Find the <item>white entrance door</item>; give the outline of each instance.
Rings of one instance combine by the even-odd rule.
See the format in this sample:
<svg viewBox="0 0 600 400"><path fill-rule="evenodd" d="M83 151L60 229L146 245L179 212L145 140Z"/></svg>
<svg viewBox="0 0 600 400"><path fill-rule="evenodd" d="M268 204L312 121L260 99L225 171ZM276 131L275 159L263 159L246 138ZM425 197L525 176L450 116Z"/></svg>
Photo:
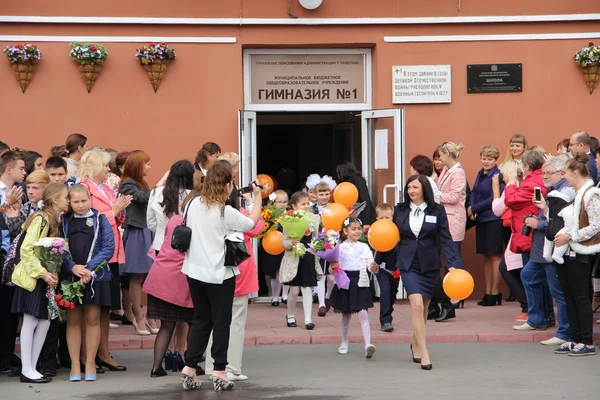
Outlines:
<svg viewBox="0 0 600 400"><path fill-rule="evenodd" d="M361 115L362 119L362 173L368 184L371 197L374 204L378 204L386 202L395 206L400 200L400 193L405 181L405 147L404 124L404 108L387 109L363 111ZM397 298L406 298L401 281ZM376 295L379 296L379 288L376 283Z"/></svg>

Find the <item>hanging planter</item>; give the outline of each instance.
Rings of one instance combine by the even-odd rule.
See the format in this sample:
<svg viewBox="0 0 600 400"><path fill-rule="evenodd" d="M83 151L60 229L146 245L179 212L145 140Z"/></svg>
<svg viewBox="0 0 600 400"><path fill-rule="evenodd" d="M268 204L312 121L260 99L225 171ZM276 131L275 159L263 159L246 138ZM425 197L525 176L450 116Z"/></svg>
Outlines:
<svg viewBox="0 0 600 400"><path fill-rule="evenodd" d="M574 54L574 59L580 66L582 70L584 80L591 95L600 77L600 46L595 46L591 41L588 46L581 49L581 50Z"/></svg>
<svg viewBox="0 0 600 400"><path fill-rule="evenodd" d="M170 49L166 43L162 42L158 44L151 42L148 45L136 50L135 56L145 70L150 81L155 93L156 93L164 77L164 75L167 69L167 62L175 59L175 53L174 49Z"/></svg>
<svg viewBox="0 0 600 400"><path fill-rule="evenodd" d="M79 65L80 72L87 90L90 93L102 69L108 54L106 49L104 46L94 43L89 43L83 44L75 42L71 44L70 58Z"/></svg>
<svg viewBox="0 0 600 400"><path fill-rule="evenodd" d="M29 44L19 44L14 46L7 46L3 52L8 57L20 88L24 94L32 78L36 62L41 59L42 55L37 46Z"/></svg>

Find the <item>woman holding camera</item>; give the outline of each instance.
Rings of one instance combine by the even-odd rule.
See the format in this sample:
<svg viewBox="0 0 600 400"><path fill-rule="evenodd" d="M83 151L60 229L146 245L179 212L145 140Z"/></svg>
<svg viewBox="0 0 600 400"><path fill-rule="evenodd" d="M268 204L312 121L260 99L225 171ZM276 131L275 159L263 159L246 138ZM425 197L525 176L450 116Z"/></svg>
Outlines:
<svg viewBox="0 0 600 400"><path fill-rule="evenodd" d="M227 360L236 276L240 273L236 267L225 265L225 236L233 232L247 232L252 230L260 219L261 206L253 207L248 217L226 203L233 189L233 181L231 165L228 161L218 160L208 171L203 184L188 196L182 207L187 207L187 225L192 231L191 242L184 261L182 271L187 277L194 308L194 317L185 358L185 366L182 372L182 381L184 389L199 389L201 384L196 375L196 367L205 352L212 331L214 340L211 349L214 366L212 376L215 391L231 390L234 385L228 378L225 371ZM261 188L253 184L255 198L260 198Z"/></svg>
<svg viewBox="0 0 600 400"><path fill-rule="evenodd" d="M480 159L482 168L478 173L470 197L470 205L467 210L468 218L476 222L476 252L484 256L485 295L478 305L485 306L502 305L502 293L498 290L501 279L499 265L503 250L503 242L502 238L503 232L502 220L492 212L492 203L493 199L492 180L494 176L501 173L496 164L500 151L494 146L483 146L480 152Z"/></svg>

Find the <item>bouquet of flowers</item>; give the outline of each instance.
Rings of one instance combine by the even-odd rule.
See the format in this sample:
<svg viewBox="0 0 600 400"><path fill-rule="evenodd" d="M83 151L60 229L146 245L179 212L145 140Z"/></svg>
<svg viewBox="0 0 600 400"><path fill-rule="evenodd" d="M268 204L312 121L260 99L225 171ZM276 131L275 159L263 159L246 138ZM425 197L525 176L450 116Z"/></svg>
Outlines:
<svg viewBox="0 0 600 400"><path fill-rule="evenodd" d="M306 234L310 234L311 230L309 229L313 222L313 219L310 214L300 210L292 211L291 210L283 213L279 219L279 223L292 239L302 239ZM292 253L294 256L301 257L306 253L306 248L303 243L299 243L293 247Z"/></svg>
<svg viewBox="0 0 600 400"><path fill-rule="evenodd" d="M175 60L175 52L173 49L169 48L167 44L163 42L157 44L157 43L152 42L145 46L144 46L136 50L135 56L142 65L150 64L155 62L157 60Z"/></svg>
<svg viewBox="0 0 600 400"><path fill-rule="evenodd" d="M61 282L61 293L55 295L54 298L58 306L59 307L65 309L74 309L77 304L81 304L84 294L84 290L86 285L79 280L74 282L70 281L65 281ZM92 286L97 273L106 266L109 264L105 260L92 271L90 284ZM92 290L92 297L94 296L93 289Z"/></svg>
<svg viewBox="0 0 600 400"><path fill-rule="evenodd" d="M591 41L588 46L583 48L579 51L574 54L574 59L581 67L585 67L590 65L594 63L600 63L600 46L596 46Z"/></svg>
<svg viewBox="0 0 600 400"><path fill-rule="evenodd" d="M261 212L261 216L265 223L264 228L261 234L255 237L258 239L262 238L264 236L270 231L277 228L279 223L279 219L283 211L274 206L268 206L263 208Z"/></svg>
<svg viewBox="0 0 600 400"><path fill-rule="evenodd" d="M339 246L340 234L336 231L332 230L324 230L319 236L311 241L309 252L322 259L330 263L339 261Z"/></svg>
<svg viewBox="0 0 600 400"><path fill-rule="evenodd" d="M79 64L101 64L105 62L107 57L108 53L105 47L99 44L93 43L88 43L82 44L74 41L71 45L70 56L72 60Z"/></svg>
<svg viewBox="0 0 600 400"><path fill-rule="evenodd" d="M2 51L10 59L11 63L25 63L32 64L41 59L42 55L41 51L39 50L37 46L30 44L19 44L12 46L8 46Z"/></svg>
<svg viewBox="0 0 600 400"><path fill-rule="evenodd" d="M54 237L46 237L40 239L34 243L34 249L36 256L47 271L58 276L59 276L63 259L64 257L69 256L68 247L66 240L62 238ZM55 298L56 292L54 287L48 286L47 293L46 295L49 301L48 307L49 315L49 319L52 320L58 317L62 319L61 313Z"/></svg>

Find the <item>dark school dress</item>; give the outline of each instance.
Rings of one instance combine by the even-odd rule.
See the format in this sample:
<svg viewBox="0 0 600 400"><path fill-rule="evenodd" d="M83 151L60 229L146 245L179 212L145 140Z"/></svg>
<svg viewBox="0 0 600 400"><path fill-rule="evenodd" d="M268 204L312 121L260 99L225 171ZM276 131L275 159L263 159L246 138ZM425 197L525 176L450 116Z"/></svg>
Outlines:
<svg viewBox="0 0 600 400"><path fill-rule="evenodd" d="M76 217L71 219L68 232L69 246L72 258L75 263L81 265L86 265L88 260L94 239L94 228L87 222L92 220L92 218L78 218ZM102 281L100 280L104 271L100 270L97 274L98 279L94 279L93 283L88 283L84 289L84 295L82 301L82 305L99 305L103 307L110 307L112 304L110 281ZM81 279L70 273L68 278L73 281ZM104 269L109 269L108 264Z"/></svg>
<svg viewBox="0 0 600 400"><path fill-rule="evenodd" d="M317 282L315 266L315 256L308 252L304 256L300 258L296 275L292 281L285 283L290 286L309 287L313 287L317 286ZM312 238L311 234L305 236L299 241L306 245L310 244Z"/></svg>

